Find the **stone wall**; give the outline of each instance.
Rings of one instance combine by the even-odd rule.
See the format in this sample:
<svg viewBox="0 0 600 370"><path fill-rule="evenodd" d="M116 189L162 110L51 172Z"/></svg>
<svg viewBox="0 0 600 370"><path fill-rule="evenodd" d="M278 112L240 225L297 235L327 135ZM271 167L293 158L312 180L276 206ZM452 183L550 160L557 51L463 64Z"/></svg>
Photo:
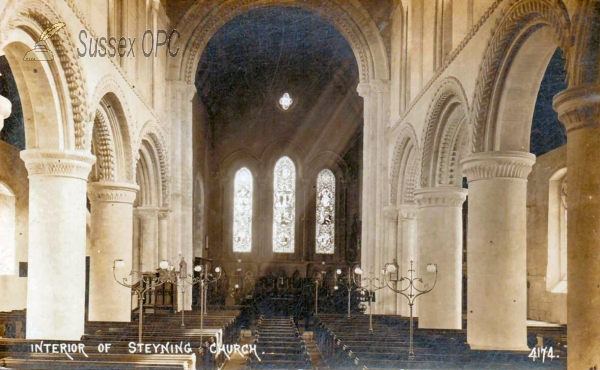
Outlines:
<svg viewBox="0 0 600 370"><path fill-rule="evenodd" d="M537 158L528 181L527 210L527 264L528 286L528 318L531 319L566 324L567 316L567 293L551 293L552 287L547 286L549 256L549 204L551 199L550 194L550 181L553 176L567 165L566 149L565 145Z"/></svg>

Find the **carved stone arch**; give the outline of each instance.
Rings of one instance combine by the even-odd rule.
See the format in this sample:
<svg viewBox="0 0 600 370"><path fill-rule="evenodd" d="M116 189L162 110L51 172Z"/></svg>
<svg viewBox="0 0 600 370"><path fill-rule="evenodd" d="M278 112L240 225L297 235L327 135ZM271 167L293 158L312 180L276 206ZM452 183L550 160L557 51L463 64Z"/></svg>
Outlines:
<svg viewBox="0 0 600 370"><path fill-rule="evenodd" d="M496 131L498 108L506 78L514 59L524 42L537 31L543 28L549 28L556 41L556 46L561 48L565 56L569 54L571 43L571 21L564 5L561 0L522 0L510 2L505 8L503 16L498 20L485 52L478 74L470 117L470 122L472 126L472 146L471 151L475 153L487 151L500 150L497 140Z"/></svg>
<svg viewBox="0 0 600 370"><path fill-rule="evenodd" d="M464 142L458 134L465 134L469 131L462 129L467 123L468 102L463 87L455 77L449 77L442 81L435 94L427 114L423 138L421 164L421 176L420 187L425 188L443 185L456 185L456 174L459 164L457 160L459 147L455 144Z"/></svg>
<svg viewBox="0 0 600 370"><path fill-rule="evenodd" d="M102 78L96 87L92 100L95 111L101 108L109 119L109 125L112 135L114 141L117 171L118 175L115 181L127 182L131 183L135 181L135 157L133 141L131 133L135 131L135 123L129 105L120 86L113 76L107 75Z"/></svg>
<svg viewBox="0 0 600 370"><path fill-rule="evenodd" d="M90 181L94 182L99 181L108 181L115 182L115 166L115 151L113 143L113 139L107 117L101 109L97 109L94 121L92 139L92 153L96 156L97 160L90 174Z"/></svg>
<svg viewBox="0 0 600 370"><path fill-rule="evenodd" d="M74 123L73 132L75 149L90 151L92 128L90 124L93 118L94 113L89 104L87 93L85 75L75 53L76 49L66 30L58 30L50 39L49 47L55 51L55 57L60 63L69 95L67 101L70 106L70 117ZM19 18L25 17L31 19L40 26L41 31L61 21L50 5L42 1L27 1L19 4L15 11L15 18L9 20L9 27L14 28L19 24Z"/></svg>
<svg viewBox="0 0 600 370"><path fill-rule="evenodd" d="M353 50L359 67L360 81L365 83L375 80L389 80L389 70L387 53L381 35L366 9L362 6L358 0L328 0L324 2L319 0L225 0L210 6L200 2L195 2L181 19L175 28L179 30L185 49L180 52L176 58L170 58L169 73L170 79L192 82L203 51L209 41L218 29L237 16L253 9L268 6L290 6L304 8L319 15L333 24L346 39Z"/></svg>
<svg viewBox="0 0 600 370"><path fill-rule="evenodd" d="M404 200L399 198L397 194L402 194L402 198L407 198L407 201L412 202L412 191L414 187L411 188L409 184L416 184L416 179L411 178L415 175L416 162L419 156L416 154L419 152L418 143L414 129L412 125L407 123L401 130L393 152L390 166L391 170L390 177L390 204L396 204ZM402 182L399 181L402 176ZM409 179L406 175L411 176ZM402 189L398 188L402 185Z"/></svg>
<svg viewBox="0 0 600 370"><path fill-rule="evenodd" d="M161 189L160 190L160 201L159 206L168 208L170 203L170 194L169 190L170 178L170 168L169 166L170 160L165 139L164 138L165 136L160 127L155 121L148 121L143 127L140 133L137 147L138 151L144 140L149 141L156 152L160 176Z"/></svg>

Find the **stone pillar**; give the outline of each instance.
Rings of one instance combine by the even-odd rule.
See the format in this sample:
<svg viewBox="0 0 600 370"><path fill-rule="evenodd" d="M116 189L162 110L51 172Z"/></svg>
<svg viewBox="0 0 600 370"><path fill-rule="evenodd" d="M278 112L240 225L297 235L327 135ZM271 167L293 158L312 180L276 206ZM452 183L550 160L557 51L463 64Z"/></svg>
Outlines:
<svg viewBox="0 0 600 370"><path fill-rule="evenodd" d="M1 131L4 126L4 120L10 116L12 108L12 104L8 99L3 96L0 96L0 129Z"/></svg>
<svg viewBox="0 0 600 370"><path fill-rule="evenodd" d="M418 230L419 260L418 265L419 277L423 278L424 283L431 285L434 281L434 274L427 272L426 268L427 264L432 263L437 264L438 274L436 286L432 291L419 297L420 304L419 319L419 328L450 329L462 329L462 251L463 247L462 228L462 205L466 198L467 191L463 189L454 187L436 187L415 190L415 200L419 205Z"/></svg>
<svg viewBox="0 0 600 370"><path fill-rule="evenodd" d="M158 208L154 207L138 207L137 212L140 217L140 250L141 272L154 272L158 267L159 262L158 257Z"/></svg>
<svg viewBox="0 0 600 370"><path fill-rule="evenodd" d="M370 83L360 83L357 88L358 93L364 100L364 130L361 207L362 230L361 235L361 266L365 272L379 274L383 266L377 253L382 247L384 243L384 219L383 208L385 192L377 190L385 187L384 178L385 172L386 140L385 133L386 129L387 109L389 102L389 86L388 81L374 81Z"/></svg>
<svg viewBox="0 0 600 370"><path fill-rule="evenodd" d="M386 206L384 210L385 220L385 229L386 241L383 248L377 252L381 255L380 270L384 268L386 263L392 263L394 259L398 260L399 255L397 247L398 212L395 206ZM397 300L396 293L390 289L386 288L379 291L378 304L378 313L391 315L395 315L397 310Z"/></svg>
<svg viewBox="0 0 600 370"><path fill-rule="evenodd" d="M177 256L172 255L169 250L169 246L168 241L169 241L168 228L168 220L169 210L162 209L158 211L158 261L169 260Z"/></svg>
<svg viewBox="0 0 600 370"><path fill-rule="evenodd" d="M84 152L41 149L31 149L21 152L21 157L25 163L29 174L29 232L27 310L27 339L79 340L84 332L86 249L86 200L87 178L96 157Z"/></svg>
<svg viewBox="0 0 600 370"><path fill-rule="evenodd" d="M600 291L598 282L600 278L600 199L600 163L598 159L598 139L600 135L600 84L569 89L557 95L554 99L554 107L567 130L568 186L567 200L568 206L567 235L568 294L567 299L568 344L569 348L568 369L590 369L600 365L600 328L598 324L598 312L600 312Z"/></svg>
<svg viewBox="0 0 600 370"><path fill-rule="evenodd" d="M469 182L469 202L467 251L468 275L468 316L467 339L472 349L515 350L528 350L527 343L526 311L527 307L526 216L527 177L536 158L530 153L518 152L487 152L474 154L462 160L461 164Z"/></svg>
<svg viewBox="0 0 600 370"><path fill-rule="evenodd" d="M90 238L91 242L90 271L89 308L89 321L108 321L129 322L131 318L131 290L118 285L114 280L113 273L113 262L117 259L124 260L126 269L117 274L117 278L128 277L129 272L132 268L133 218L133 203L139 189L138 185L107 182L88 183L88 197L91 203L91 227Z"/></svg>
<svg viewBox="0 0 600 370"><path fill-rule="evenodd" d="M418 205L406 204L399 207L398 238L400 245L400 257L398 261L400 271L399 272L400 276L409 276L410 262L413 261L415 270L417 270L418 263L417 246L417 225ZM410 315L408 302L405 297L398 295L400 314L406 317ZM418 298L413 306L413 316L418 317Z"/></svg>
<svg viewBox="0 0 600 370"><path fill-rule="evenodd" d="M193 163L192 100L196 92L195 86L182 81L172 81L172 97L171 110L173 114L171 143L173 148L171 162L172 166L171 207L171 251L181 252L189 266L193 263L193 180L194 168ZM191 309L192 298L191 293L187 292L185 306L187 310Z"/></svg>
<svg viewBox="0 0 600 370"><path fill-rule="evenodd" d="M141 262L140 258L141 252L140 254L141 248L141 220L139 215L136 208L133 213L133 235L132 258L132 271L141 271L141 265L140 267ZM137 281L138 276L134 276L134 281Z"/></svg>

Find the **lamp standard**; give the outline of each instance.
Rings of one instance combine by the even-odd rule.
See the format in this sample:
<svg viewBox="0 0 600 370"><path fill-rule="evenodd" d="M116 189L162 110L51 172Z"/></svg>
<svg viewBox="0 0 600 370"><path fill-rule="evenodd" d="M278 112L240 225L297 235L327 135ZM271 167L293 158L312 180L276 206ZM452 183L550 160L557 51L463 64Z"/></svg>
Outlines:
<svg viewBox="0 0 600 370"><path fill-rule="evenodd" d="M346 278L341 280L337 277L342 275L342 269L336 269L336 285L333 289L338 290L338 285L344 286L347 290L347 318L350 319L351 317L351 294L354 283L352 277L352 269L353 265L348 265L348 272Z"/></svg>
<svg viewBox="0 0 600 370"><path fill-rule="evenodd" d="M437 281L438 270L436 264L427 264L427 271L431 273L435 272L435 279L433 285L428 289L426 284L424 289L419 289L415 286L415 282L419 282L423 284L422 278L412 277L415 271L413 268L413 261L410 261L409 277L402 277L398 278L398 266L395 259L392 263L386 263L384 270L384 278L388 287L394 292L402 295L408 299L410 310L410 318L409 325L410 329L409 352L409 359L414 359L415 357L413 345L413 337L414 333L413 322L413 307L415 299L419 296L428 293L434 288ZM404 288L402 288L402 282L405 281L409 284ZM394 285L390 286L390 281ZM398 283L400 283L400 287L398 287Z"/></svg>
<svg viewBox="0 0 600 370"><path fill-rule="evenodd" d="M206 313L207 291L208 285L213 283L220 279L222 271L220 267L216 267L215 270L216 276L209 272L207 264L205 262L204 267L200 266L200 268L196 271L200 273L199 279L201 290L201 295L200 299L202 303L200 316L201 320L200 324L200 328L201 344L203 340L203 318Z"/></svg>
<svg viewBox="0 0 600 370"><path fill-rule="evenodd" d="M177 275L174 266L167 261L161 261L159 265L158 276L154 275L150 276L150 275L145 276L142 272L130 270L129 276L136 274L140 277L137 283L129 283L127 278L122 278L121 281L116 277L116 270L124 268L126 263L121 259L113 260L113 277L117 283L127 288L131 288L138 297L139 316L138 325L138 342L142 344L143 328L143 314L144 296L147 292L152 291L157 287L169 282L173 282L177 280Z"/></svg>
<svg viewBox="0 0 600 370"><path fill-rule="evenodd" d="M181 291L182 293L182 302L183 302L181 311L182 315L181 327L185 327L184 318L185 314L185 297L187 288L188 288L200 282L202 278L194 278L191 274L187 274L187 264L182 256L180 264L180 270L178 276L174 282ZM196 272L202 272L202 265L196 265L193 270Z"/></svg>
<svg viewBox="0 0 600 370"><path fill-rule="evenodd" d="M313 272L312 278L315 283L315 315L318 314L318 298L319 286L320 282L324 282L326 275L325 264L324 260L321 264L322 265L321 270Z"/></svg>
<svg viewBox="0 0 600 370"><path fill-rule="evenodd" d="M375 291L382 289L386 286L385 281L381 281L378 277L362 277L364 271L359 267L354 268L353 280L354 284L361 290L368 293L369 321L369 331L373 331L372 324L372 307L371 303L374 299L375 295ZM357 276L361 276L362 279L357 280ZM362 285L364 281L367 285Z"/></svg>

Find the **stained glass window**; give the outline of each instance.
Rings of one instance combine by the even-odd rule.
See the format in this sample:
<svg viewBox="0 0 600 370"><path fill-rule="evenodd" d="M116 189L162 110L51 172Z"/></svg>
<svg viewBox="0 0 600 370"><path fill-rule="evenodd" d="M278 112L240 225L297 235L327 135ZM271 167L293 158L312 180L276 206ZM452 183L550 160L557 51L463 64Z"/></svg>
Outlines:
<svg viewBox="0 0 600 370"><path fill-rule="evenodd" d="M317 178L316 213L316 253L323 254L333 254L335 247L334 237L335 235L335 177L331 170L325 169L320 172Z"/></svg>
<svg viewBox="0 0 600 370"><path fill-rule="evenodd" d="M273 251L277 253L293 253L295 237L294 233L295 219L295 188L296 172L294 164L290 158L284 156L277 161L274 170L274 187L273 220Z"/></svg>
<svg viewBox="0 0 600 370"><path fill-rule="evenodd" d="M233 250L235 252L251 252L252 244L252 205L253 183L253 178L251 173L248 168L244 167L237 171L234 181L234 195Z"/></svg>

